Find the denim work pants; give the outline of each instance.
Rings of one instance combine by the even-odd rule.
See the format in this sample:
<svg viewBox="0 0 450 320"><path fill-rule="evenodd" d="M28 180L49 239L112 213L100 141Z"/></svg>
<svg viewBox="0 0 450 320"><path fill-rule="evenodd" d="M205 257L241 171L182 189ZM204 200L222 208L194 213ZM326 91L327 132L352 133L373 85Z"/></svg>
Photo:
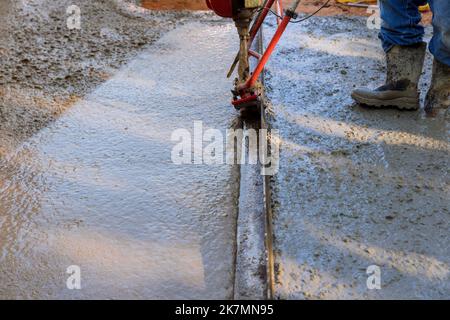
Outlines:
<svg viewBox="0 0 450 320"><path fill-rule="evenodd" d="M433 13L433 37L430 43L430 50L436 59L441 62L450 66L450 0L379 0L380 6L382 22L381 31L379 36L382 42L383 48L387 53L394 45L400 45L405 46L415 44L422 41L424 33L424 27L419 24L421 20L421 15L419 11L419 6L424 5L428 2Z"/></svg>

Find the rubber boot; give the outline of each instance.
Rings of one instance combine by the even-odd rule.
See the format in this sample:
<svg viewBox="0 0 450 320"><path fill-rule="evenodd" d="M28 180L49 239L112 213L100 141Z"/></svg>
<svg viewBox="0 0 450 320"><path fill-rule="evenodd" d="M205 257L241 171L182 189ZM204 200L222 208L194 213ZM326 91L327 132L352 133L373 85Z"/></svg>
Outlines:
<svg viewBox="0 0 450 320"><path fill-rule="evenodd" d="M363 88L356 89L352 93L352 98L359 103L374 107L393 106L400 109L411 110L417 110L420 106L420 102L418 88L418 83L422 72L426 50L426 43L422 42L415 45L409 46L395 46L386 54L387 70L386 84L374 90Z"/></svg>
<svg viewBox="0 0 450 320"><path fill-rule="evenodd" d="M435 59L433 65L433 74L432 79L431 86L426 97L425 104L425 110L430 111L434 109L447 109L450 105L450 66L447 65L440 62Z"/></svg>

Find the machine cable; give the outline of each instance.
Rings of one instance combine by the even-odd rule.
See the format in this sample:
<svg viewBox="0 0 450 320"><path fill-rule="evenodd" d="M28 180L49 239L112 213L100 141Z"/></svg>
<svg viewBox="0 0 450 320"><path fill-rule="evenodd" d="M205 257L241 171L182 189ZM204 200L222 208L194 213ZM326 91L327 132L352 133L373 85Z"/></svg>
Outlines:
<svg viewBox="0 0 450 320"><path fill-rule="evenodd" d="M331 0L327 0L325 3L314 12L303 18L296 20L292 20L288 23L300 23L307 20L316 15L329 4ZM283 16L282 16L276 12L271 8L267 8L263 7L258 10L259 11L263 11L261 10L266 9L268 10L274 15L280 19L283 19Z"/></svg>

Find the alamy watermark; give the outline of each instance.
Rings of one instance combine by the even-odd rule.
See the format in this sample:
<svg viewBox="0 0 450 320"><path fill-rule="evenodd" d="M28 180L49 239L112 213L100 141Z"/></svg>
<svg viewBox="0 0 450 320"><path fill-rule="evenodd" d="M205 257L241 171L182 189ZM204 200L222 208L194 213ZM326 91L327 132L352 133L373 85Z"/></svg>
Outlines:
<svg viewBox="0 0 450 320"><path fill-rule="evenodd" d="M237 164L241 165L246 164L252 165L261 164L261 175L274 175L278 172L279 166L279 137L278 130L254 129L228 129L224 134L221 130L215 129L205 129L202 121L194 121L193 130L185 129L178 129L174 131L171 136L171 141L176 143L172 149L171 154L171 159L174 164L181 165L195 164L218 165L226 164L231 165Z"/></svg>
<svg viewBox="0 0 450 320"><path fill-rule="evenodd" d="M70 275L67 279L66 281L66 285L67 289L72 290L80 290L81 288L81 269L79 266L75 265L71 265L66 269L66 273Z"/></svg>
<svg viewBox="0 0 450 320"><path fill-rule="evenodd" d="M381 268L376 265L372 265L367 268L366 273L368 276L366 283L368 289L371 290L380 290L381 288Z"/></svg>
<svg viewBox="0 0 450 320"><path fill-rule="evenodd" d="M68 29L71 30L80 30L81 28L81 8L76 5L72 5L68 7L67 6L66 13L68 16L66 23Z"/></svg>
<svg viewBox="0 0 450 320"><path fill-rule="evenodd" d="M379 1L378 0L376 5L369 5L366 12L370 15L367 20L367 24L366 22L367 27L371 30L380 30L381 28L382 21L380 13Z"/></svg>

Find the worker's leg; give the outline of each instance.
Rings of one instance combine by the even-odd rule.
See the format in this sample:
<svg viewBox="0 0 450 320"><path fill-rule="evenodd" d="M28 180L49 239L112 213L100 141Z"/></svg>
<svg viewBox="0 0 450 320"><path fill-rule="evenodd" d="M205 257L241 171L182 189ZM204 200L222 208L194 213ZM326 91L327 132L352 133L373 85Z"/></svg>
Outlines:
<svg viewBox="0 0 450 320"><path fill-rule="evenodd" d="M380 34L383 47L386 53L387 73L385 85L373 90L365 88L358 88L351 93L354 100L360 103L375 107L386 106L393 106L403 109L415 110L419 108L419 99L418 84L422 71L426 49L426 43L422 42L424 32L424 28L419 25L421 18L418 6L426 3L426 0L380 0L380 4L382 23L382 28Z"/></svg>
<svg viewBox="0 0 450 320"><path fill-rule="evenodd" d="M406 46L419 43L422 41L424 33L424 27L419 24L421 20L421 15L419 11L419 6L427 3L427 0L380 0L380 12L382 21L381 30L379 36L382 42L383 48L387 53L394 45Z"/></svg>
<svg viewBox="0 0 450 320"><path fill-rule="evenodd" d="M433 13L433 37L430 43L430 50L438 61L445 64L450 66L450 1L434 0L429 0Z"/></svg>
<svg viewBox="0 0 450 320"><path fill-rule="evenodd" d="M425 107L428 111L434 108L448 108L450 105L450 1L430 0L430 5L433 12L433 26L434 32L433 37L430 43L430 50L433 54L435 58L433 68L433 76L430 89L427 95L425 103Z"/></svg>

